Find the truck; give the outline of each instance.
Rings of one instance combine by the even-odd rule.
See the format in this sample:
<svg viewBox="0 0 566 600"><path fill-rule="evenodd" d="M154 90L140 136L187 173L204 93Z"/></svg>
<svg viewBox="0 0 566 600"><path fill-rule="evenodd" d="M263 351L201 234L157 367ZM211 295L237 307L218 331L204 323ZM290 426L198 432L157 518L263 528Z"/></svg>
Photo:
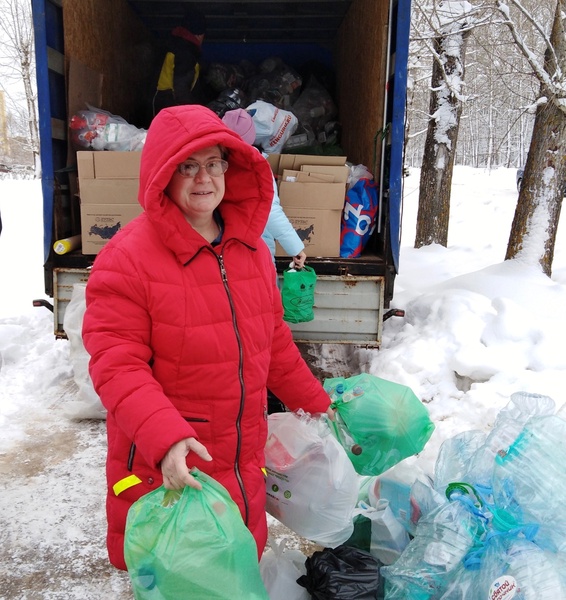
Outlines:
<svg viewBox="0 0 566 600"><path fill-rule="evenodd" d="M62 254L54 252L54 241L80 234L81 191L77 189L77 153L70 140L69 121L73 111L92 103L138 127L147 126L147 108L155 88L155 73L151 67L162 42L190 3L206 15L207 27L201 63L237 64L240 60L257 63L274 55L296 70L308 62L323 66L334 75L341 147L350 165L364 165L373 175L378 187L378 208L375 228L360 257L350 258L335 256L309 256L308 263L316 271L315 320L291 325L296 342L309 344L334 343L379 348L384 320L403 313L391 308L395 278L399 270L405 118L411 5L409 0L252 0L248 1L134 0L32 0L39 119L44 225L44 291L49 300L33 301L52 310L55 337L65 338L64 317L75 284L86 282L96 255L83 254L81 248ZM289 257L275 257L279 275L289 266Z"/></svg>

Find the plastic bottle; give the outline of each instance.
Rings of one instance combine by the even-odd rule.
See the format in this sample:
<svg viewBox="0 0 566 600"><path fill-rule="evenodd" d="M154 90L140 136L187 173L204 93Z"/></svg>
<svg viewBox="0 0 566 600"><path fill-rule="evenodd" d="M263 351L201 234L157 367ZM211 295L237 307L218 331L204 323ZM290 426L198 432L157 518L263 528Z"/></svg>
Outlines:
<svg viewBox="0 0 566 600"><path fill-rule="evenodd" d="M485 439L485 444L466 456L465 471L459 480L464 481L489 489L492 485L492 477L496 456L501 452L506 452L515 440L529 419L538 416L553 415L555 408L555 404L551 397L538 394L519 391L512 394L508 403L497 415L492 430ZM437 482L435 478L435 487Z"/></svg>
<svg viewBox="0 0 566 600"><path fill-rule="evenodd" d="M393 565L381 568L381 573L386 580L389 591L386 596L387 600L409 599L422 600L435 597L442 592L456 570L460 568L464 557L473 546L483 529L477 516L470 512L464 503L454 500L437 508L419 522L416 535Z"/></svg>
<svg viewBox="0 0 566 600"><path fill-rule="evenodd" d="M532 417L539 416L552 415L555 410L555 403L553 399L544 395L519 391L512 394L509 403L498 413L492 430L486 440L486 445L492 449L494 455L502 450L506 452L519 434L526 423Z"/></svg>
<svg viewBox="0 0 566 600"><path fill-rule="evenodd" d="M496 506L508 511L521 523L533 523L542 524L552 522L554 531L566 531L566 478L563 473L566 462L566 421L554 415L530 418L507 452L500 452L496 457L493 478L493 493Z"/></svg>
<svg viewBox="0 0 566 600"><path fill-rule="evenodd" d="M335 420L331 422L331 428L335 434L335 436L346 451L356 456L362 454L363 449L355 440L351 434L346 424L340 414L338 409L335 414ZM344 397L345 388L343 383L338 383L332 396L334 400L334 403L338 408L342 402L350 401Z"/></svg>
<svg viewBox="0 0 566 600"><path fill-rule="evenodd" d="M435 465L434 476L434 487L437 492L444 494L448 485L453 482L464 481L470 481L469 473L471 469L471 462L474 455L486 443L486 436L484 432L477 430L468 430L453 436L442 443L439 450ZM474 480L470 483L477 483Z"/></svg>
<svg viewBox="0 0 566 600"><path fill-rule="evenodd" d="M554 600L566 597L565 592L554 557L540 548L535 544L526 540L517 540L510 547L507 556L509 567L507 573L515 579L518 592L516 596L517 600Z"/></svg>

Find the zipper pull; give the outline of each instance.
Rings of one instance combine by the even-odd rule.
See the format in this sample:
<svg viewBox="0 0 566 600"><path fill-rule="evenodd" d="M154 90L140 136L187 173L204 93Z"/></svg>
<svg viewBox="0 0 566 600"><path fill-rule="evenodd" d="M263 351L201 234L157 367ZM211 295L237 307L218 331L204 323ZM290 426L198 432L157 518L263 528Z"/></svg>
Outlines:
<svg viewBox="0 0 566 600"><path fill-rule="evenodd" d="M227 281L227 275L222 255L219 255L218 258L221 274L222 279L225 284Z"/></svg>

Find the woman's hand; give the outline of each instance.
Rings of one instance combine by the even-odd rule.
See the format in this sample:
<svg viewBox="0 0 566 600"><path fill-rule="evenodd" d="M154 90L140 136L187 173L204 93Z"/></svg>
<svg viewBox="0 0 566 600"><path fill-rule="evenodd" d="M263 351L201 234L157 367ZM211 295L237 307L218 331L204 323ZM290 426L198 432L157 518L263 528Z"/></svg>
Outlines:
<svg viewBox="0 0 566 600"><path fill-rule="evenodd" d="M212 459L205 446L193 437L190 437L178 442L171 447L161 462L161 467L163 478L163 484L165 488L170 490L181 489L186 486L192 487L198 489L202 489L201 483L191 475L186 463L186 458L189 452L195 452L202 460L211 461Z"/></svg>
<svg viewBox="0 0 566 600"><path fill-rule="evenodd" d="M330 406L329 406L326 412L327 415L330 420L333 421L335 420L335 412L337 411Z"/></svg>

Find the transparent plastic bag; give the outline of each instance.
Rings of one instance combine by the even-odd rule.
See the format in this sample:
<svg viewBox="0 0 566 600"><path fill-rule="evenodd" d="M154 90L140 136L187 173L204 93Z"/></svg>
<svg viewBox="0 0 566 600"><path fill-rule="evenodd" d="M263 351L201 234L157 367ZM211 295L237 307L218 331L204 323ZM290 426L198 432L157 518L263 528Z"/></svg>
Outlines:
<svg viewBox="0 0 566 600"><path fill-rule="evenodd" d="M300 95L296 101L292 106L292 111L297 117L300 123L304 126L308 125L314 131L317 136L324 128L325 124L333 119L337 116L338 112L337 108L329 92L319 82L312 74L308 83L302 90Z"/></svg>
<svg viewBox="0 0 566 600"><path fill-rule="evenodd" d="M128 151L141 151L145 142L147 131L130 124L124 119L101 109L89 106L87 110L82 110L72 115L69 124L73 144L80 149L93 150Z"/></svg>
<svg viewBox="0 0 566 600"><path fill-rule="evenodd" d="M297 99L299 95L302 84L302 80L299 74L293 69L284 63L280 57L269 57L261 62L259 66L259 72L251 77L247 82L246 88L251 101L261 100L269 103L279 108L288 110Z"/></svg>
<svg viewBox="0 0 566 600"><path fill-rule="evenodd" d="M268 437L265 449L265 456L267 476L266 485L267 495L266 510L287 527L301 536L321 545L333 547L345 542L353 533L353 512L357 503L359 479L344 450L331 434L325 416L315 420L305 413L299 414L287 412L270 414L268 418Z"/></svg>
<svg viewBox="0 0 566 600"><path fill-rule="evenodd" d="M265 586L269 595L270 600L310 600L310 594L296 582L306 571L305 562L307 557L299 550L287 547L287 539L283 538L278 542L270 536L268 542L269 546L264 553L260 562L260 572Z"/></svg>
<svg viewBox="0 0 566 600"><path fill-rule="evenodd" d="M124 543L125 559L136 600L231 600L235 598L245 598L251 600L270 600L261 578L257 557L257 546L251 533L244 524L239 510L224 487L208 475L193 468L192 473L202 484L202 491L188 486L180 490L168 491L163 486L143 496L130 507L127 518Z"/></svg>
<svg viewBox="0 0 566 600"><path fill-rule="evenodd" d="M365 373L348 378L333 378L325 380L324 387L329 394L337 411L336 419L329 424L333 433L345 449L357 472L361 475L379 475L402 460L419 452L423 449L432 434L434 427L426 408L412 391L406 386L376 377Z"/></svg>
<svg viewBox="0 0 566 600"><path fill-rule="evenodd" d="M359 502L356 511L356 516L369 521L369 527L370 533L367 550L384 565L389 565L395 562L409 542L409 537L408 533L401 523L396 519L391 509L387 500L380 500L375 507L367 505L363 502Z"/></svg>
<svg viewBox="0 0 566 600"><path fill-rule="evenodd" d="M106 419L107 412L94 388L88 369L90 357L84 346L82 338L82 327L86 305L85 293L86 289L86 283L74 284L69 303L65 311L63 325L70 344L70 357L73 368L74 380L79 389L78 399L65 405L65 414L71 419Z"/></svg>

